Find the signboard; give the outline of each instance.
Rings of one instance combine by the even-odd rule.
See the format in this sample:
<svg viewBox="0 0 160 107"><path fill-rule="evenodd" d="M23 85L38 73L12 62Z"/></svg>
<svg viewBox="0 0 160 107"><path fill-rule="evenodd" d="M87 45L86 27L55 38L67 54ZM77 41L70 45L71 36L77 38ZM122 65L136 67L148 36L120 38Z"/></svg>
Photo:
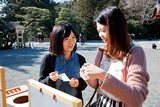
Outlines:
<svg viewBox="0 0 160 107"><path fill-rule="evenodd" d="M28 89L29 103L29 107L82 107L82 100L72 96L68 94L58 90L49 86L34 80L31 79L27 81L28 83Z"/></svg>

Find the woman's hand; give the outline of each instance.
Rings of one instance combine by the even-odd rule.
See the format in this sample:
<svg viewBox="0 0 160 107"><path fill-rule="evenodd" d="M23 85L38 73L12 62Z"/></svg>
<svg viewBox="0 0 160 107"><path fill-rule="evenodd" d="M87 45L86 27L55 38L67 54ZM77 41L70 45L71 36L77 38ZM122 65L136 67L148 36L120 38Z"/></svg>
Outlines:
<svg viewBox="0 0 160 107"><path fill-rule="evenodd" d="M85 66L81 68L80 71L82 73L89 79L91 80L95 79L99 79L103 81L106 75L106 72L102 69L92 64L86 63L82 66Z"/></svg>
<svg viewBox="0 0 160 107"><path fill-rule="evenodd" d="M72 86L70 87L78 87L79 83L79 82L76 78L72 78L70 82L68 83Z"/></svg>
<svg viewBox="0 0 160 107"><path fill-rule="evenodd" d="M51 72L49 75L51 80L56 81L58 80L56 79L60 78L58 76L58 72Z"/></svg>

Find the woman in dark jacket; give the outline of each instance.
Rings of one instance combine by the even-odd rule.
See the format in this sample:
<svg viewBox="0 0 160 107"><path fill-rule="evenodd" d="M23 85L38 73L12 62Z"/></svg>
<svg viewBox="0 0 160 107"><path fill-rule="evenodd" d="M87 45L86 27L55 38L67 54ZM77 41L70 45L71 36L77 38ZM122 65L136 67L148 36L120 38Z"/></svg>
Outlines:
<svg viewBox="0 0 160 107"><path fill-rule="evenodd" d="M79 72L80 72L80 68L86 61L84 57L75 52L76 50L76 36L75 32L72 27L68 24L64 23L59 23L61 24L57 24L53 27L52 34L50 44L50 53L44 56L44 57L41 63L40 70L40 76L39 81L52 87L64 92L81 99L83 100L82 95L82 90L84 90L87 86L86 82L81 78ZM67 81L67 82L57 77L57 75L63 74L61 73L65 73L71 81L74 80L74 82Z"/></svg>

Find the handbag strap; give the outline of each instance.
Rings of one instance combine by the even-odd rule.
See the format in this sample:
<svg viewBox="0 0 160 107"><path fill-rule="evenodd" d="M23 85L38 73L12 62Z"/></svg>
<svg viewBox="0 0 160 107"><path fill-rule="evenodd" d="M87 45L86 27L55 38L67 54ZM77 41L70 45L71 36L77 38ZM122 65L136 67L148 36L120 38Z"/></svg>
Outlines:
<svg viewBox="0 0 160 107"><path fill-rule="evenodd" d="M100 67L100 63L102 59L103 55L103 51L99 48L98 52L95 59L95 65L99 67Z"/></svg>
<svg viewBox="0 0 160 107"><path fill-rule="evenodd" d="M96 66L100 67L100 64L103 54L102 48L101 50L100 47L96 56L95 63ZM86 107L90 107L90 105L94 97L99 86L98 84L96 88L94 91L94 92L86 106Z"/></svg>
<svg viewBox="0 0 160 107"><path fill-rule="evenodd" d="M86 107L90 107L90 105L94 97L99 86L98 84L96 88L97 89L95 89L93 94L86 106Z"/></svg>

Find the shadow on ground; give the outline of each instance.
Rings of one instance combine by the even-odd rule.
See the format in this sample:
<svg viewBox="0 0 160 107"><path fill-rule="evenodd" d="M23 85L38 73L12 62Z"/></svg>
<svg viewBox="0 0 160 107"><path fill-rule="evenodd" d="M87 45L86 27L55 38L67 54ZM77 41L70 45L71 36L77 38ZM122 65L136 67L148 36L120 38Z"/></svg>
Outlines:
<svg viewBox="0 0 160 107"><path fill-rule="evenodd" d="M48 51L48 49L46 48L33 48L35 49L27 48L23 48L25 49L9 50L0 50L0 66L7 67L14 70L21 72L28 73L25 70L20 68L20 66L32 66L34 64L40 64L40 60L36 60L41 57L39 56L44 54L43 53L44 51Z"/></svg>

